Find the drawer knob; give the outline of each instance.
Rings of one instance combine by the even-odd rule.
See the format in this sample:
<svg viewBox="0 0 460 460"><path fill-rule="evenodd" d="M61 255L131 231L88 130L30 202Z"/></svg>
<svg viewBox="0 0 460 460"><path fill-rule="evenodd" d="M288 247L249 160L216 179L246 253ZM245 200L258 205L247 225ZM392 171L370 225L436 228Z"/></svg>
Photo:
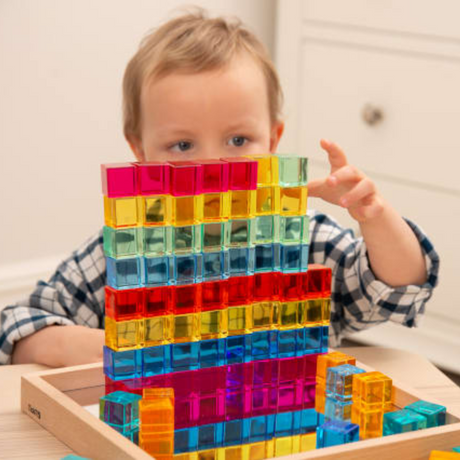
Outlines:
<svg viewBox="0 0 460 460"><path fill-rule="evenodd" d="M362 114L362 118L365 123L370 126L373 126L379 123L383 120L383 112L380 108L375 106L371 104L366 104L363 108L361 114Z"/></svg>

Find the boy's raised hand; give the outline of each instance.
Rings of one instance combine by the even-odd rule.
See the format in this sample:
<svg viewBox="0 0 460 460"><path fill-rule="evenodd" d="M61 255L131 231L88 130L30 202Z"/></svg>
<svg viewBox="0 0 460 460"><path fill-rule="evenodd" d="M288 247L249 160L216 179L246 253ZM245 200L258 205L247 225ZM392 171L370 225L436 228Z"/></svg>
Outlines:
<svg viewBox="0 0 460 460"><path fill-rule="evenodd" d="M322 139L320 143L321 147L327 152L331 169L330 175L326 178L313 180L308 183L308 195L311 197L318 197L328 202L347 208L351 216L359 222L364 222L381 215L384 209L383 200L379 194L373 181L362 172L352 165L348 163L346 156L339 146L331 142Z"/></svg>

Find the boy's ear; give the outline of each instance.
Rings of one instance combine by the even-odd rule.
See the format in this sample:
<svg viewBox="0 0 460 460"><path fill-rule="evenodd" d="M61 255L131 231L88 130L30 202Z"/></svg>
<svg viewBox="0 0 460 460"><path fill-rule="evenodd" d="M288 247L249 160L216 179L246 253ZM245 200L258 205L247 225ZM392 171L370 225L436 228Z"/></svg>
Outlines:
<svg viewBox="0 0 460 460"><path fill-rule="evenodd" d="M127 141L136 158L139 162L145 162L145 154L143 149L142 142L140 139L135 136L130 135L132 136L127 136Z"/></svg>
<svg viewBox="0 0 460 460"><path fill-rule="evenodd" d="M277 147L284 131L284 122L280 121L278 121L272 126L271 130L270 141L270 153L276 153Z"/></svg>

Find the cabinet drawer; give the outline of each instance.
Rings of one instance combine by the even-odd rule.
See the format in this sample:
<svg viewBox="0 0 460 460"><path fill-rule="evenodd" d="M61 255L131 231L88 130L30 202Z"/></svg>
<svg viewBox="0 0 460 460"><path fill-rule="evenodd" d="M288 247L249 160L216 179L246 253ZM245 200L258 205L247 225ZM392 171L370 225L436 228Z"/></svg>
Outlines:
<svg viewBox="0 0 460 460"><path fill-rule="evenodd" d="M403 181L460 192L459 169L460 165L460 91L458 83L460 79L460 66L458 62L397 53L381 52L344 45L328 44L319 41L305 40L302 46L302 55L299 102L300 130L299 137L301 150L313 158L325 160L325 154L318 149L318 140L322 137L336 141L345 149L350 161L362 169ZM362 112L367 104L378 108L384 116L375 126L365 123Z"/></svg>
<svg viewBox="0 0 460 460"><path fill-rule="evenodd" d="M426 35L458 39L460 35L460 29L458 25L458 19L460 15L460 3L456 0L405 0L401 1L387 0L370 1L366 0L303 0L301 4L303 19L331 23L338 25L359 27L366 29L373 29L403 33Z"/></svg>

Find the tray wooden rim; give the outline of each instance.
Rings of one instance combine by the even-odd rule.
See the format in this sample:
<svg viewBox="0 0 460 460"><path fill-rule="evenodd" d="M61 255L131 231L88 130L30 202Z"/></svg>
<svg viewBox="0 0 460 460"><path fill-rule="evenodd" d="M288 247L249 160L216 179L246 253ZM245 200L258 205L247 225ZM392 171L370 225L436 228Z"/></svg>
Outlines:
<svg viewBox="0 0 460 460"><path fill-rule="evenodd" d="M96 460L111 458L148 460L152 457L87 411L82 405L95 404L94 399L105 382L101 380L102 370L102 363L40 371L21 376L21 410L80 455ZM335 459L339 454L341 459L354 459L359 458L372 460L381 459L393 459L395 454L413 459L427 459L431 450L445 450L460 444L460 414L452 412L447 406L449 425L391 436L367 440L360 442L290 455L282 458L291 460L324 459ZM424 399L423 394L393 379L395 400L401 407L418 399ZM358 362L358 366L370 371L375 369ZM68 393L76 391L72 398ZM437 402L432 398L426 398L433 402Z"/></svg>

